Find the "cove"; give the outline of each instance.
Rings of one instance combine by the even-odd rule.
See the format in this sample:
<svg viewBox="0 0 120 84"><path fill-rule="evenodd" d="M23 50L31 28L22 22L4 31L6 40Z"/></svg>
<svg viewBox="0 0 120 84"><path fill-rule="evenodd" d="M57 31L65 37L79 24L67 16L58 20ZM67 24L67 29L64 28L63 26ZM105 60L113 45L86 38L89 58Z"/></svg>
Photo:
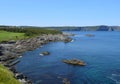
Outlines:
<svg viewBox="0 0 120 84"><path fill-rule="evenodd" d="M19 59L21 60L16 66L17 71L21 72L24 74L36 84L63 84L62 82L63 78L67 78L70 80L71 84L120 84L120 32L87 32L73 31L69 33L77 34L71 38L75 41L67 43L61 42L52 42L43 46L43 47L35 49L34 51L29 51L24 53L22 58ZM74 66L63 63L62 60L67 59L72 59L74 58L81 59L87 63L87 65L83 67L84 66ZM40 53L45 51L49 51L51 55L47 56L40 56ZM92 37L87 37L86 34L93 34L96 36Z"/></svg>

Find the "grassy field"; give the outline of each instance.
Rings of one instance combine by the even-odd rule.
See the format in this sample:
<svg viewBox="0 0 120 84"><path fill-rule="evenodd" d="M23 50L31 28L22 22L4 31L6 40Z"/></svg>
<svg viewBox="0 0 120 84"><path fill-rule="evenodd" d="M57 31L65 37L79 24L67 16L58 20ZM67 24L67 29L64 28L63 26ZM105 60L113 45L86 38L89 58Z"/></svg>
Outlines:
<svg viewBox="0 0 120 84"><path fill-rule="evenodd" d="M6 68L2 65L0 63L0 84L20 84L20 82L14 78L14 77L13 73Z"/></svg>
<svg viewBox="0 0 120 84"><path fill-rule="evenodd" d="M51 29L47 29L33 28L29 28L25 29L19 28L2 28L4 29L0 29L0 42L4 41L17 40L22 39L26 38L24 39L29 38L36 36L44 34L60 34L63 32L56 30Z"/></svg>
<svg viewBox="0 0 120 84"><path fill-rule="evenodd" d="M0 31L0 42L3 41L16 40L25 38L25 37L24 33L17 33L4 31Z"/></svg>

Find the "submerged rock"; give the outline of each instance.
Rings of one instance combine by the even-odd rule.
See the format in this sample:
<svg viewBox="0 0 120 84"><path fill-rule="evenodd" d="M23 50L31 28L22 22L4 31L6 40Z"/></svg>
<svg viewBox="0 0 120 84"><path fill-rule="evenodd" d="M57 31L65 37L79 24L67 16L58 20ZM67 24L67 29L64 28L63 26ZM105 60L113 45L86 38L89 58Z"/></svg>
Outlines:
<svg viewBox="0 0 120 84"><path fill-rule="evenodd" d="M51 53L47 51L43 52L39 55L43 56L48 55Z"/></svg>
<svg viewBox="0 0 120 84"><path fill-rule="evenodd" d="M92 34L87 34L84 36L90 37L94 37L96 35Z"/></svg>
<svg viewBox="0 0 120 84"><path fill-rule="evenodd" d="M63 84L70 84L70 83L69 79L65 78L63 78Z"/></svg>
<svg viewBox="0 0 120 84"><path fill-rule="evenodd" d="M68 64L75 65L85 66L86 64L86 63L80 60L76 59L71 59L73 60L63 60L63 62Z"/></svg>

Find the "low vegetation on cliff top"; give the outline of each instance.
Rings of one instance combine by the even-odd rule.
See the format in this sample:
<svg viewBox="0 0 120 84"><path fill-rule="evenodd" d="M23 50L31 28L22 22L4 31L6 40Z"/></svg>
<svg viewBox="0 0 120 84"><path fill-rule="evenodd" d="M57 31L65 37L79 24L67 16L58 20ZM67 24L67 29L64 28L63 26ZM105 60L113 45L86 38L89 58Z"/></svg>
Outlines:
<svg viewBox="0 0 120 84"><path fill-rule="evenodd" d="M20 82L14 78L14 77L13 73L6 68L2 65L0 63L0 84L20 84Z"/></svg>
<svg viewBox="0 0 120 84"><path fill-rule="evenodd" d="M15 40L24 38L24 36L25 38L24 33L17 33L4 31L0 31L0 42L3 41Z"/></svg>
<svg viewBox="0 0 120 84"><path fill-rule="evenodd" d="M46 34L60 34L63 32L54 29L50 29L44 28L46 29L42 28L36 28L32 27L28 28L19 27L5 26L0 26L0 42L4 41L15 40L23 39L35 36Z"/></svg>

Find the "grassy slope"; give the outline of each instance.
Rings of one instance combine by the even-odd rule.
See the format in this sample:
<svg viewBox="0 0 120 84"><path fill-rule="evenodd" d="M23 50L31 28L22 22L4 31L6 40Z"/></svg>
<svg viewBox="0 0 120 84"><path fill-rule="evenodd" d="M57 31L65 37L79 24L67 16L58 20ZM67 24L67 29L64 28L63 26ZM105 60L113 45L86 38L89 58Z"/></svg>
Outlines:
<svg viewBox="0 0 120 84"><path fill-rule="evenodd" d="M6 68L0 64L0 84L20 84L20 82L13 77L13 73Z"/></svg>
<svg viewBox="0 0 120 84"><path fill-rule="evenodd" d="M2 41L15 40L25 38L24 33L16 33L4 31L0 31L0 43ZM17 35L17 39L16 37Z"/></svg>

